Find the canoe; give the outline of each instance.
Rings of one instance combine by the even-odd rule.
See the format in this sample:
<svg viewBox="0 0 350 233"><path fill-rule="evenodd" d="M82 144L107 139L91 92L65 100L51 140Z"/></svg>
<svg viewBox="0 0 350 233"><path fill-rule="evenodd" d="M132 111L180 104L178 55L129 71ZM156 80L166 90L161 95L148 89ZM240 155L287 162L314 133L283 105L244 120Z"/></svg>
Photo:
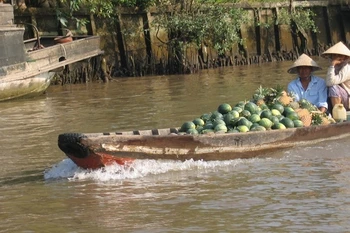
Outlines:
<svg viewBox="0 0 350 233"><path fill-rule="evenodd" d="M133 160L140 159L191 160L189 159L206 161L219 160L246 159L256 157L267 156L272 152L288 148L304 146L322 142L344 138L350 136L350 121L346 121L341 123L278 130L258 131L242 133L229 133L190 135L184 135L178 134L179 128L174 128L106 133L63 133L58 136L58 147L76 164L80 167L87 169L94 169L99 168L115 163L122 165L132 163Z"/></svg>

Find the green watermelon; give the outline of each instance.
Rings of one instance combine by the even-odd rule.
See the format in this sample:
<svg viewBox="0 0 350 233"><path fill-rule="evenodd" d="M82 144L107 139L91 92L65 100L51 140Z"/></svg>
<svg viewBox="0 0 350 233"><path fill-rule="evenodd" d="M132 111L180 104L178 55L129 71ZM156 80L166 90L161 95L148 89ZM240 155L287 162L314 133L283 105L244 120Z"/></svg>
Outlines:
<svg viewBox="0 0 350 233"><path fill-rule="evenodd" d="M272 115L271 110L267 109L263 110L262 110L260 114L261 119L262 118L266 118L270 119Z"/></svg>
<svg viewBox="0 0 350 233"><path fill-rule="evenodd" d="M237 126L244 125L248 127L248 130L252 125L253 123L248 120L247 118L243 117L241 117L237 122Z"/></svg>
<svg viewBox="0 0 350 233"><path fill-rule="evenodd" d="M215 119L213 122L214 129L217 125L221 124L226 125L225 121L221 119Z"/></svg>
<svg viewBox="0 0 350 233"><path fill-rule="evenodd" d="M225 124L219 124L215 126L214 131L215 132L219 132L219 131L223 132L227 132L228 129L227 128Z"/></svg>
<svg viewBox="0 0 350 233"><path fill-rule="evenodd" d="M293 120L289 119L291 118L286 117L282 119L281 118L280 123L281 123L287 127L285 128L294 128L294 125Z"/></svg>
<svg viewBox="0 0 350 233"><path fill-rule="evenodd" d="M247 117L251 116L251 114L248 110L244 109L240 114L240 116L242 116L246 118L249 118Z"/></svg>
<svg viewBox="0 0 350 233"><path fill-rule="evenodd" d="M203 119L199 118L195 118L192 122L197 126L203 126L205 123Z"/></svg>
<svg viewBox="0 0 350 233"><path fill-rule="evenodd" d="M267 118L263 118L257 123L262 126L266 128L264 129L271 129L271 128L273 124L273 122Z"/></svg>
<svg viewBox="0 0 350 233"><path fill-rule="evenodd" d="M291 112L295 112L295 111L292 107L288 106L287 106L285 107L284 108L283 115L286 116Z"/></svg>
<svg viewBox="0 0 350 233"><path fill-rule="evenodd" d="M282 115L284 111L284 106L282 104L276 103L272 105L271 109L277 109Z"/></svg>
<svg viewBox="0 0 350 233"><path fill-rule="evenodd" d="M244 110L248 110L251 114L258 113L259 109L257 105L255 103L251 102L247 102L244 106Z"/></svg>
<svg viewBox="0 0 350 233"><path fill-rule="evenodd" d="M303 127L304 126L302 121L300 120L293 120L294 126L295 127Z"/></svg>
<svg viewBox="0 0 350 233"><path fill-rule="evenodd" d="M198 131L195 129L191 129L193 128L189 129L186 131L187 134L196 135L198 134Z"/></svg>
<svg viewBox="0 0 350 233"><path fill-rule="evenodd" d="M266 131L266 128L260 125L256 126L254 126L249 130L252 131Z"/></svg>
<svg viewBox="0 0 350 233"><path fill-rule="evenodd" d="M299 118L298 114L295 112L291 112L287 113L286 117L292 120L298 120Z"/></svg>
<svg viewBox="0 0 350 233"><path fill-rule="evenodd" d="M183 123L183 124L180 129L180 132L186 132L190 129L195 129L196 127L196 125L191 121L190 121Z"/></svg>
<svg viewBox="0 0 350 233"><path fill-rule="evenodd" d="M286 126L280 122L279 122L275 124L270 128L275 129L286 129Z"/></svg>
<svg viewBox="0 0 350 233"><path fill-rule="evenodd" d="M231 105L226 103L222 103L224 104L220 104L218 107L218 110L216 110L222 114L225 114L231 111L232 109Z"/></svg>
<svg viewBox="0 0 350 233"><path fill-rule="evenodd" d="M248 120L252 122L253 123L259 122L261 119L259 115L257 114L252 114L252 115L248 117Z"/></svg>
<svg viewBox="0 0 350 233"><path fill-rule="evenodd" d="M249 131L249 127L248 127L245 125L239 125L238 127L237 125L237 130L240 132L248 132Z"/></svg>

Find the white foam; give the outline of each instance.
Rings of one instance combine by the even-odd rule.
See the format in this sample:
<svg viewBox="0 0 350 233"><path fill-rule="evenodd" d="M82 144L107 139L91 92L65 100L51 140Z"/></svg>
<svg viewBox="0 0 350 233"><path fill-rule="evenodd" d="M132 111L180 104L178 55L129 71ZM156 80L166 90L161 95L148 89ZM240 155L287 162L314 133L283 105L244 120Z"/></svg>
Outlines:
<svg viewBox="0 0 350 233"><path fill-rule="evenodd" d="M88 170L80 168L69 159L65 159L44 172L44 177L46 180L55 179L82 180L91 179L89 180L105 181L116 180L135 179L151 175L163 174L172 171L201 170L205 171L210 170L215 170L215 169L235 166L239 164L248 162L248 160L243 160L213 161L198 161L188 160L183 162L181 161L151 160L136 160L132 165L122 166L117 164L104 167L104 168L93 170Z"/></svg>

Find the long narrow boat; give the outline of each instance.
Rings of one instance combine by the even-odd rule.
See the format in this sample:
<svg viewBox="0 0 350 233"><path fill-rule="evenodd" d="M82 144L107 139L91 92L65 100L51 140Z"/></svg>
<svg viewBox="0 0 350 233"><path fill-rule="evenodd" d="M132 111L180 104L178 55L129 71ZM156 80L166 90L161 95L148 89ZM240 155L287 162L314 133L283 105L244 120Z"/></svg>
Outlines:
<svg viewBox="0 0 350 233"><path fill-rule="evenodd" d="M269 153L283 149L298 146L303 146L348 137L350 136L350 120L346 122L324 125L276 130L248 132L244 133L233 133L190 135L182 135L178 134L178 128L159 129L109 133L94 133L90 134L76 133L68 133L60 134L58 138L58 145L61 150L80 167L87 169L96 169L113 163L124 164L131 162L135 159L148 159L187 160L191 159L208 161L213 160L222 160L241 159L265 156Z"/></svg>

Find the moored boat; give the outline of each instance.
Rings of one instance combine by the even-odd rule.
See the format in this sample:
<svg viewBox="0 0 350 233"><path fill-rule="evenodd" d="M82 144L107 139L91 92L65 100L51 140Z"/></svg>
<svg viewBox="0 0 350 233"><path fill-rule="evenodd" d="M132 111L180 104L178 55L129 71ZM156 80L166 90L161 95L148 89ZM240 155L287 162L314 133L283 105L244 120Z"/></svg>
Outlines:
<svg viewBox="0 0 350 233"><path fill-rule="evenodd" d="M0 2L0 39L1 43L0 48L0 101L39 94L44 92L48 87L52 78L57 70L70 64L97 56L104 52L100 49L100 38L97 36L90 36L82 39L70 40L65 43L60 43L47 47L40 46L40 37L32 41L37 42L35 49L27 49L23 40L24 28L20 28L13 24L14 18L13 9L12 5Z"/></svg>
<svg viewBox="0 0 350 233"><path fill-rule="evenodd" d="M122 165L130 163L135 159L155 159L178 160L182 161L191 159L208 161L215 160L220 160L243 159L266 156L270 153L276 151L297 146L304 146L327 141L348 137L350 136L350 121L340 123L336 123L327 125L314 125L307 127L292 128L281 130L258 131L242 133L217 133L194 135L184 134L186 135L179 134L179 128L173 128L150 130L141 130L124 132L106 133L66 133L58 135L58 145L61 150L80 167L87 169L94 169L99 168L115 163Z"/></svg>

